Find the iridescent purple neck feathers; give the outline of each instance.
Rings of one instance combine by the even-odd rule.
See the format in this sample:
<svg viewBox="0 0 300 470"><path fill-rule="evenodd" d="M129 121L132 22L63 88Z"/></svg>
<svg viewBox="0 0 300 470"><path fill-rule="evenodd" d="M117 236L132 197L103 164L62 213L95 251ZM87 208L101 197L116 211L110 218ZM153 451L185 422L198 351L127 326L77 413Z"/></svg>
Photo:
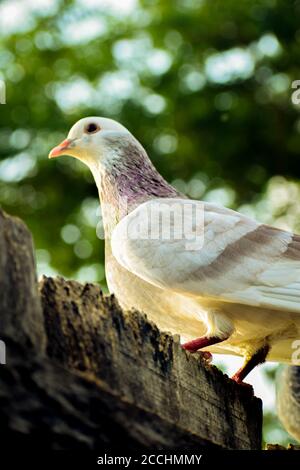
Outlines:
<svg viewBox="0 0 300 470"><path fill-rule="evenodd" d="M104 220L107 230L111 231L115 224L140 204L150 199L165 197L177 197L181 196L179 192L164 180L153 165L144 149L134 137L129 135L120 139L113 137L106 138L104 150L104 154L101 159L101 166L98 170L99 174L98 177L94 174L98 186Z"/></svg>

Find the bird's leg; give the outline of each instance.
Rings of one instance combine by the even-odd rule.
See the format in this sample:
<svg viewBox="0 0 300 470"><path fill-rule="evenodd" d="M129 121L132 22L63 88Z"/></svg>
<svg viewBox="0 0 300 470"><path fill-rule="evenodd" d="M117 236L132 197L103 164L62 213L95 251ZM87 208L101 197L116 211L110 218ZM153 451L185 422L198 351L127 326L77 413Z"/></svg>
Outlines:
<svg viewBox="0 0 300 470"><path fill-rule="evenodd" d="M205 321L207 325L208 330L206 335L195 339L186 343L182 344L182 348L191 352L194 353L198 351L203 348L222 342L226 340L230 337L234 330L234 328L229 318L221 312L215 310L213 311L207 311ZM206 353L211 354L205 351L203 353L204 359Z"/></svg>
<svg viewBox="0 0 300 470"><path fill-rule="evenodd" d="M195 339L191 341L182 344L182 348L189 351L193 353L197 352L200 349L210 346L219 342L221 342L225 339L218 337L203 336Z"/></svg>
<svg viewBox="0 0 300 470"><path fill-rule="evenodd" d="M232 380L233 380L240 384L243 383L244 378L258 365L265 362L267 356L270 349L270 345L264 345L264 346L257 350L250 358L246 360L243 366L232 376Z"/></svg>

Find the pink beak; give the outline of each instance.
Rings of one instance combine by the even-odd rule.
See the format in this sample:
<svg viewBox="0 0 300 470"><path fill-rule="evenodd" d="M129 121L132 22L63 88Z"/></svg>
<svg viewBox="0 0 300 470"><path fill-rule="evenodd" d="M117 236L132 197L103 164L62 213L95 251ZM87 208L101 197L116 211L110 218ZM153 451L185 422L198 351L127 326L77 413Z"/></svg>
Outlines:
<svg viewBox="0 0 300 470"><path fill-rule="evenodd" d="M70 139L65 139L65 140L51 150L49 154L49 158L54 158L64 154L66 150L68 150L70 147L73 141Z"/></svg>

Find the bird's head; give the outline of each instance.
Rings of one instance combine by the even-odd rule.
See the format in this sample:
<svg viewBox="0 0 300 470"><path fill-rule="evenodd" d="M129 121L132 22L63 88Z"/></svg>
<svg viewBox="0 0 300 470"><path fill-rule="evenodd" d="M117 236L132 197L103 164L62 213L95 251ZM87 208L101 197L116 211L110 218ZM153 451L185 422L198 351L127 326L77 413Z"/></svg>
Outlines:
<svg viewBox="0 0 300 470"><path fill-rule="evenodd" d="M49 154L49 158L54 158L63 155L68 155L76 158L82 161L89 166L93 166L94 163L99 163L107 147L107 141L119 143L130 136L132 137L129 131L123 126L117 122L111 119L99 117L87 117L76 122L70 130L66 139L57 146L53 148Z"/></svg>

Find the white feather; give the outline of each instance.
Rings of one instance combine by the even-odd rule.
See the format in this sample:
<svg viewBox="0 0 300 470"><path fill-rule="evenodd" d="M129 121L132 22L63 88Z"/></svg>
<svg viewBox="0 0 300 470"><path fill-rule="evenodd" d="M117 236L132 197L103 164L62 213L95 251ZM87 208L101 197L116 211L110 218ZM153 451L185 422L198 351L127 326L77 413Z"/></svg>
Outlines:
<svg viewBox="0 0 300 470"><path fill-rule="evenodd" d="M176 231L173 239L155 239L147 238L146 227L149 222L149 209L159 212L164 216L174 202L184 209L186 199L155 199L142 204L127 216L117 225L112 234L112 252L119 263L128 270L144 280L158 287L189 296L210 298L248 305L252 305L300 313L300 259L293 260L284 258L284 254L292 238L292 234L263 226L239 213L210 204L189 200L196 208L204 212L203 226L197 226L197 232L203 234L203 246L197 250L187 248L187 240L191 239L191 230L185 230L180 234ZM195 215L191 213L186 225L192 228L195 224ZM262 227L267 243L260 240L260 227ZM135 233L136 237L131 237L129 233Z"/></svg>

